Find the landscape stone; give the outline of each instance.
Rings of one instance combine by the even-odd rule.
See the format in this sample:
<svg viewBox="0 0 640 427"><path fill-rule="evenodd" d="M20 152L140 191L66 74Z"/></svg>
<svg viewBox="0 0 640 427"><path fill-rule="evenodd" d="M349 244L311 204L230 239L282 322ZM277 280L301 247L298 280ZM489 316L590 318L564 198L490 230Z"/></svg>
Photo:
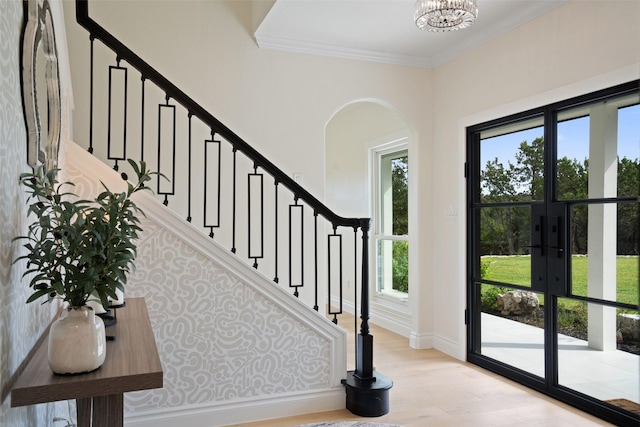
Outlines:
<svg viewBox="0 0 640 427"><path fill-rule="evenodd" d="M631 339L636 341L640 340L640 315L632 314L623 314L625 313L617 315L618 319L619 331L621 334L623 339L627 340Z"/></svg>
<svg viewBox="0 0 640 427"><path fill-rule="evenodd" d="M517 290L509 291L503 294L497 294L497 307L502 315L511 315L532 314L539 306L539 301L537 295L533 292Z"/></svg>

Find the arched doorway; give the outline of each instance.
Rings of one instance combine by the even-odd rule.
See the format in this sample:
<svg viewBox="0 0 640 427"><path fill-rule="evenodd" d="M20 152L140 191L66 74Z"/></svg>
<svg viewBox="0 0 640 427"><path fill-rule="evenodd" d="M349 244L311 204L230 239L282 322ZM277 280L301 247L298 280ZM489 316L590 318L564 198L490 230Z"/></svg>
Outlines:
<svg viewBox="0 0 640 427"><path fill-rule="evenodd" d="M372 320L379 325L408 337L412 329L412 312L409 300L409 217L411 178L408 166L411 153L411 131L406 121L394 108L377 101L364 100L350 103L339 110L327 123L325 133L325 195L328 206L337 206L337 214L353 217L368 217L372 219L370 238L370 287ZM345 299L346 311L354 312L354 301L358 294L357 274L350 272L346 276L355 278L346 282Z"/></svg>

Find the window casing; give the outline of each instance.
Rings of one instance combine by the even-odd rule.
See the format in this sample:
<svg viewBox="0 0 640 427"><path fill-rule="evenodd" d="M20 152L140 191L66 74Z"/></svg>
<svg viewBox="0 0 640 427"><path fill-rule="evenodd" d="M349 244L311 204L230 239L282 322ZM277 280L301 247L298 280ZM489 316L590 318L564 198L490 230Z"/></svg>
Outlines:
<svg viewBox="0 0 640 427"><path fill-rule="evenodd" d="M372 248L374 256L374 272L376 291L380 294L407 300L408 294L409 279L408 270L408 165L409 161L407 139L402 139L376 147L372 151L373 189L373 229Z"/></svg>

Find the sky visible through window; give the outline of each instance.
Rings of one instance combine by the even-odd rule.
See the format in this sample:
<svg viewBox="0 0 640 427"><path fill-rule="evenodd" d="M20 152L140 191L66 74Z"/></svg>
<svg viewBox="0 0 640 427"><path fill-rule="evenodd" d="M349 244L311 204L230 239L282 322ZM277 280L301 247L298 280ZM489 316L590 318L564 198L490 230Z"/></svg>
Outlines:
<svg viewBox="0 0 640 427"><path fill-rule="evenodd" d="M487 161L497 158L506 168L509 161L515 165L515 155L521 142L526 140L529 144L536 138L543 136L543 126L527 130L485 139L481 143L481 168L485 169ZM566 157L570 159L576 159L581 162L588 158L589 142L589 117L583 117L578 119L568 120L558 124L558 158ZM626 157L631 160L640 160L640 104L619 109L618 122L618 158Z"/></svg>

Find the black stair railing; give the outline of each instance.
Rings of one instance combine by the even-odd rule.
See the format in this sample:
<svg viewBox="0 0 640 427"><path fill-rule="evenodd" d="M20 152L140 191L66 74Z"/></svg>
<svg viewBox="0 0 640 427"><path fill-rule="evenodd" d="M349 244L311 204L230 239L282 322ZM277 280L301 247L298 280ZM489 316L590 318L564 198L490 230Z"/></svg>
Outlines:
<svg viewBox="0 0 640 427"><path fill-rule="evenodd" d="M158 180L156 193L163 198L163 205L172 204L185 211L186 221L191 222L198 218L210 237L229 245L231 252L238 254L240 248L251 266L273 274L273 281L284 285L281 274L288 277L288 284L297 298L311 276L313 283L313 308L319 312L319 293L322 267L326 276L327 312L337 324L337 315L342 313L344 283L353 279L355 302L357 308L357 280L360 273L360 331L355 323L356 333L355 370L348 372L344 383L347 394L347 408L358 415L377 416L388 413L388 392L393 382L373 370L373 340L369 328L369 218L344 218L335 213L112 35L89 16L88 0L76 0L76 15L78 23L89 31L90 49L89 152L99 149L105 151L103 160L113 161L113 168L118 171L120 162L130 157L157 163L157 170L169 178L169 183ZM139 113L134 120L127 120L133 114L129 71L131 66L140 75ZM106 75L100 73L96 61L96 39L110 52L107 56L115 59L115 64L108 65ZM353 277L346 278L344 272L345 250L353 252ZM106 146L99 148L97 126L106 122ZM107 99L106 120L95 120L100 101ZM154 114L146 111L149 104L157 106L157 126L148 124ZM313 242L304 237L309 221L313 223ZM136 125L139 144L128 143ZM272 179L274 191L265 191L265 177ZM353 244L346 245L343 237L353 232ZM106 85L108 94L104 96L95 93ZM321 237L325 228L332 230L325 239ZM155 140L155 150L148 150L151 140ZM246 179L244 186L238 177L245 173ZM229 212L221 208L230 200ZM287 254L280 253L284 244L287 248ZM197 168L194 159L203 160ZM320 255L326 245L326 258ZM202 215L196 214L198 202ZM264 225L267 218L273 225ZM202 190L201 197L193 193ZM231 171L223 177L223 170ZM358 232L362 239L358 245Z"/></svg>

